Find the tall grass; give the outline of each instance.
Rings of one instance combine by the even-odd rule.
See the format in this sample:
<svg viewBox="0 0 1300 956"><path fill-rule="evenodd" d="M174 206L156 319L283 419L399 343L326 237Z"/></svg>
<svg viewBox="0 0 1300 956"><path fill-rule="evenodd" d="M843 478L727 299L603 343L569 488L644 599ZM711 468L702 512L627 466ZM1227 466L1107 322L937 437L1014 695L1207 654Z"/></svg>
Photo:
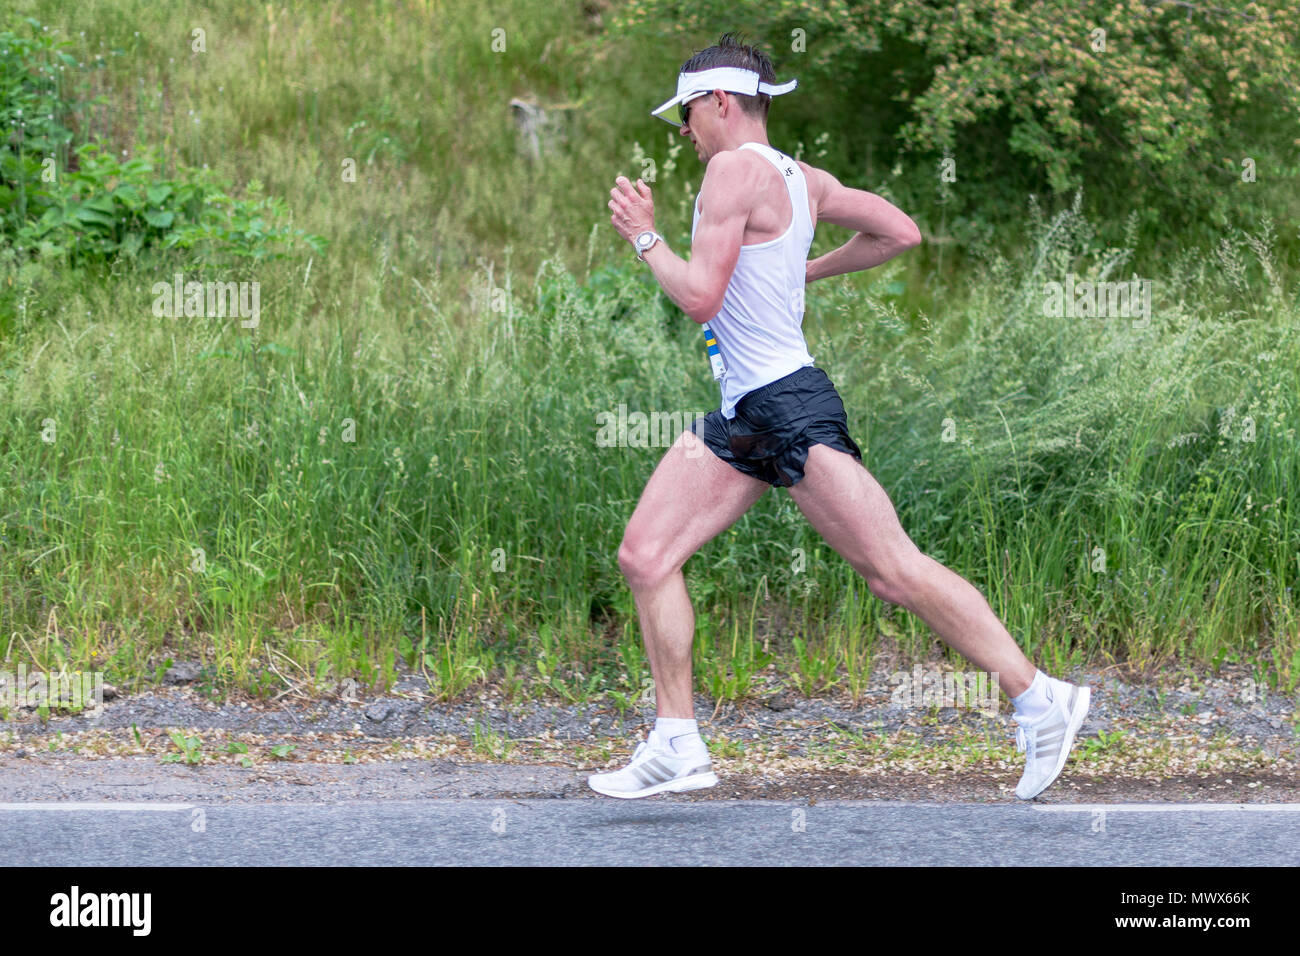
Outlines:
<svg viewBox="0 0 1300 956"><path fill-rule="evenodd" d="M189 265L179 257L76 272L2 252L0 279L14 308L0 364L0 651L40 666L107 670L110 681L157 675L167 659L201 658L215 683L277 694L289 681L386 683L403 660L449 699L487 680L576 700L603 694L626 708L643 699L649 670L615 557L621 532L663 447L605 447L596 440L600 412L702 412L718 404L695 327L672 308L609 228L597 170L636 171L635 120L578 106L565 153L536 163L517 153L507 101L533 91L550 103L572 98L589 49L549 41L592 29L578 6L545 22L529 2L490 9L442 3L213 5L213 13L120 0L76 10L20 2L85 43L81 55L122 48L99 75L112 108L84 111L82 132L159 143L182 163L207 164L286 198L300 225L332 240L328 255L259 265L263 320L252 332L233 320L154 318L149 288ZM1031 208L1025 241L971 273L931 275L922 295L916 258L810 287L806 325L813 353L843 392L854 434L918 546L976 583L1035 661L1055 672L1084 660L1252 661L1264 682L1295 689L1300 663L1294 584L1300 578L1295 417L1300 381L1294 270L1272 262L1270 236L1228 237L1217 251L1167 263L1149 327L1118 319L1051 319L1042 309L1042 285L1067 273L1120 278L1141 250L1101 248L1079 208L1050 217ZM873 662L931 657L935 639L915 617L881 604L809 528L785 492L773 492L686 566L698 618L697 687L722 699L751 695L771 681L861 699ZM677 249L689 224L690 176L661 161L655 194ZM637 78L663 64L649 58L608 74L608 96L646 96ZM207 54L189 53L191 28L209 23ZM490 31L505 27L509 53L491 53ZM358 159L358 182L340 178L342 159Z"/></svg>
<svg viewBox="0 0 1300 956"><path fill-rule="evenodd" d="M569 696L641 689L628 637L636 616L614 560L622 529L663 447L602 447L596 415L617 410L700 412L715 402L693 325L674 315L641 271L607 268L584 284L555 261L527 280L482 269L472 295L483 321L468 327L448 322L438 272L421 279L378 268L330 291L329 323L303 320L327 287L321 269L273 263L262 277L275 302L256 334L229 320L153 318L145 291L153 275L53 276L6 352L0 383L0 444L6 478L0 630L39 661L147 674L165 657L202 656L217 677L242 686L276 686L270 665L300 675L385 680L400 655L451 696L519 661L541 686ZM1044 223L1022 262L995 261L962 314L918 341L891 305L832 282L809 289L813 349L844 393L854 431L918 545L978 584L1029 653L1050 666L1125 657L1214 662L1234 654L1258 659L1275 682L1296 680L1296 478L1294 418L1299 369L1294 303L1268 292L1248 315L1210 310L1227 278L1192 262L1179 263L1147 329L1116 319L1059 320L1043 316L1041 284L1057 260L1080 261L1059 223ZM861 692L864 669L883 646L904 657L927 656L932 637L913 617L883 607L805 524L785 492L773 492L686 566L698 607L701 686L722 698L754 692L768 665L806 690ZM956 441L943 441L944 418L953 419Z"/></svg>

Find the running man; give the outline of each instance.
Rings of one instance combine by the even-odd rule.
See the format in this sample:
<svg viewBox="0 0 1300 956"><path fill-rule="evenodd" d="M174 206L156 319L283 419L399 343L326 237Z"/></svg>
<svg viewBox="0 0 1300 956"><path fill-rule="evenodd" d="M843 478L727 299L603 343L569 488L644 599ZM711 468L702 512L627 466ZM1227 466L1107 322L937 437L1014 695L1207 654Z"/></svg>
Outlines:
<svg viewBox="0 0 1300 956"><path fill-rule="evenodd" d="M655 230L651 189L620 176L611 192L612 224L647 264L669 298L705 330L707 352L721 391L721 406L684 430L654 470L624 533L617 559L633 593L656 688L657 720L624 769L591 775L588 785L601 794L626 798L709 787L718 783L693 711L692 653L694 617L681 569L690 556L741 517L770 486L785 487L813 528L865 578L873 595L917 614L942 640L983 671L996 674L1015 708L1018 747L1027 757L1015 796L1030 800L1055 781L1089 707L1089 689L1049 677L1029 662L976 587L920 551L902 529L889 496L863 466L840 398L826 374L814 365L801 330L805 282L871 268L921 243L921 233L908 215L875 194L842 186L830 173L787 157L767 143L766 120L771 97L794 89L796 80L779 85L769 57L727 35L682 65L676 95L652 112L658 116L678 106L681 134L689 138L706 169L696 202L689 261L676 255ZM856 230L845 245L811 261L806 259L817 221Z"/></svg>

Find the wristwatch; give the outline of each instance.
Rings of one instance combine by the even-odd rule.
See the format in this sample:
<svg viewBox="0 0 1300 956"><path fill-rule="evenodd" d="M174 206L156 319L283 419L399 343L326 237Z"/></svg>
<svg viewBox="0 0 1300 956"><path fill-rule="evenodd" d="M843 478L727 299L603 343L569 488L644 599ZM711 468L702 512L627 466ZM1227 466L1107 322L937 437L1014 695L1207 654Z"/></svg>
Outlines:
<svg viewBox="0 0 1300 956"><path fill-rule="evenodd" d="M636 250L638 259L644 261L644 254L657 242L662 241L666 242L661 235L653 231L644 231L636 236L633 243Z"/></svg>

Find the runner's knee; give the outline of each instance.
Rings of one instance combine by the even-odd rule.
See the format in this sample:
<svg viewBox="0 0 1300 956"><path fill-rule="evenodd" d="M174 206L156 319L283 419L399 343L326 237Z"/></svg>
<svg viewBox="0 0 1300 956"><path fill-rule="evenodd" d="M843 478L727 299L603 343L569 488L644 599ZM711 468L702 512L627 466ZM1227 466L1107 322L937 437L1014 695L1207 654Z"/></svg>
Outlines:
<svg viewBox="0 0 1300 956"><path fill-rule="evenodd" d="M625 534L618 552L619 567L631 586L648 586L656 584L669 577L676 569L662 551L651 542L635 534Z"/></svg>
<svg viewBox="0 0 1300 956"><path fill-rule="evenodd" d="M899 561L885 564L858 568L873 595L887 603L908 607L915 591L915 577L907 562Z"/></svg>

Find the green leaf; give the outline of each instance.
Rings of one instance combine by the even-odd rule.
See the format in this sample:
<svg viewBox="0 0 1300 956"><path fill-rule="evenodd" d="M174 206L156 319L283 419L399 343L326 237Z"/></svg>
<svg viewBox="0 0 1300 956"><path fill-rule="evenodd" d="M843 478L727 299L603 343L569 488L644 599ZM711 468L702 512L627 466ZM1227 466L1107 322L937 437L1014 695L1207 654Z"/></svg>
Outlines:
<svg viewBox="0 0 1300 956"><path fill-rule="evenodd" d="M117 212L117 205L111 195L98 195L87 200L82 204L83 208L87 208L111 215Z"/></svg>
<svg viewBox="0 0 1300 956"><path fill-rule="evenodd" d="M171 226L175 218L175 214L171 211L147 210L144 214L144 218L148 224L157 228L165 229Z"/></svg>
<svg viewBox="0 0 1300 956"><path fill-rule="evenodd" d="M84 206L79 206L73 212L74 218L83 223L98 225L113 226L116 222L113 217L95 209Z"/></svg>
<svg viewBox="0 0 1300 956"><path fill-rule="evenodd" d="M120 201L130 209L138 208L142 201L140 194L137 188L130 184L125 184L119 186L113 193L114 198Z"/></svg>

